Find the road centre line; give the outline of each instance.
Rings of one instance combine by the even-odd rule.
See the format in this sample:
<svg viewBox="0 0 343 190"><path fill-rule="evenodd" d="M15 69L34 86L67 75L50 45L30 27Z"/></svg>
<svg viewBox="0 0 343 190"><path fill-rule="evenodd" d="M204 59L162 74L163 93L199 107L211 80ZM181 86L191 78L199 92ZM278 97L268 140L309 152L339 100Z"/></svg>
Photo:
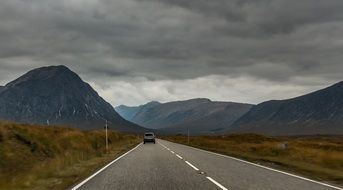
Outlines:
<svg viewBox="0 0 343 190"><path fill-rule="evenodd" d="M199 171L199 169L190 163L191 162L185 161L188 165L192 167L194 170Z"/></svg>
<svg viewBox="0 0 343 190"><path fill-rule="evenodd" d="M179 145L196 150L204 152L210 154L227 158L241 162L251 165L261 168L271 171L279 173L296 178L302 180L310 182L321 185L323 186L332 188L338 190L343 190L343 188L332 185L325 183L317 181L304 177L293 174L279 170L268 167L251 162L247 161L237 158L221 154L205 150L189 146L177 143L173 143ZM172 143L174 142L166 141Z"/></svg>
<svg viewBox="0 0 343 190"><path fill-rule="evenodd" d="M180 155L176 154L177 157L181 159L183 159Z"/></svg>
<svg viewBox="0 0 343 190"><path fill-rule="evenodd" d="M217 186L223 190L228 190L228 189L216 181L212 178L208 176L206 176L206 180L207 179ZM178 158L183 159L180 155L175 153L169 149L169 148L162 144L163 143L158 142L161 146L169 150L178 157ZM185 164L186 163L195 170L198 171L200 170L189 162L185 160Z"/></svg>
<svg viewBox="0 0 343 190"><path fill-rule="evenodd" d="M223 190L229 190L223 186L219 183L210 177L206 177L206 178L216 185Z"/></svg>

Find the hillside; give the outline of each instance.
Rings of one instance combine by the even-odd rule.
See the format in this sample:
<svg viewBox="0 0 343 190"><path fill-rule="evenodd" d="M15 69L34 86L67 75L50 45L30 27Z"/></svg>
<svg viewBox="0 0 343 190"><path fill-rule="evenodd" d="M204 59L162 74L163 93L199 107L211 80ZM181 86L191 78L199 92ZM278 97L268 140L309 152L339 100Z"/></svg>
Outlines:
<svg viewBox="0 0 343 190"><path fill-rule="evenodd" d="M211 133L223 130L228 125L232 123L251 108L251 104L245 104L229 102L217 102L206 99L202 99L194 99L182 101L178 101L151 105L151 103L142 106L130 120L131 121L147 128L160 129L164 132L171 133L187 133L188 128L191 129L191 133L194 134Z"/></svg>
<svg viewBox="0 0 343 190"><path fill-rule="evenodd" d="M123 105L117 106L115 109L123 118L130 121L131 120L140 112L145 112L145 110L149 109L155 106L160 105L160 103L156 101L153 101L146 104L138 106L131 106L133 107Z"/></svg>
<svg viewBox="0 0 343 190"><path fill-rule="evenodd" d="M13 189L37 189L41 190L50 189L68 189L80 180L85 178L104 165L141 142L141 136L131 135L110 131L109 134L109 150L106 154L105 145L105 133L102 131L82 131L80 130L55 126L49 127L0 122L0 189L4 189L8 190Z"/></svg>
<svg viewBox="0 0 343 190"><path fill-rule="evenodd" d="M32 70L15 80L5 85L0 92L0 120L14 121L24 123L41 124L54 125L52 124L66 125L82 129L101 129L107 120L112 129L123 131L136 132L144 131L144 129L134 124L127 121L117 114L111 105L98 95L98 94L89 84L85 82L74 72L64 66L50 66Z"/></svg>
<svg viewBox="0 0 343 190"><path fill-rule="evenodd" d="M323 134L343 134L343 81L327 88L302 96L285 100L276 100L264 102L255 106L232 125L227 132L233 132L244 133L248 132L253 133L260 133L274 135L300 135Z"/></svg>

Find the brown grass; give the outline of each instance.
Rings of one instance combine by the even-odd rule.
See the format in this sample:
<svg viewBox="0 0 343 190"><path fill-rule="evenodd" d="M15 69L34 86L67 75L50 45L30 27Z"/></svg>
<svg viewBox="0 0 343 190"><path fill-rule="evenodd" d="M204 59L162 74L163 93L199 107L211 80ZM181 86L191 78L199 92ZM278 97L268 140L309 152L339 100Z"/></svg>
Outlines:
<svg viewBox="0 0 343 190"><path fill-rule="evenodd" d="M0 122L0 189L64 189L70 186L89 175L97 169L117 157L137 144L142 140L139 136L120 133L112 131L109 132L109 152L106 154L105 145L105 135L103 131L82 131L68 128L24 125L4 122Z"/></svg>
<svg viewBox="0 0 343 190"><path fill-rule="evenodd" d="M190 137L190 146L191 146L244 159L254 162L256 162L284 170L301 174L318 180L327 181L339 184L343 184L343 137L339 136L323 137L325 136L307 137L269 137L251 134L244 134L242 135L212 136L206 136ZM187 137L179 135L175 136L169 136L163 137L163 139L187 145ZM286 149L284 143L288 145Z"/></svg>

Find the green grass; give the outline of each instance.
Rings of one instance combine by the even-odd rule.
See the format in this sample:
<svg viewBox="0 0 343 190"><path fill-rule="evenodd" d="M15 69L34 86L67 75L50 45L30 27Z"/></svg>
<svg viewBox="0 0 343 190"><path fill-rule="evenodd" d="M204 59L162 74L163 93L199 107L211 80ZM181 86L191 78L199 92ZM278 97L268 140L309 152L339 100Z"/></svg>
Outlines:
<svg viewBox="0 0 343 190"><path fill-rule="evenodd" d="M295 173L301 174L317 180L326 181L342 185L343 183L343 136L336 136L290 137L272 137L250 134L243 134L241 135L211 136L200 136L190 137L190 141L189 145L195 147L219 153L244 159L249 161L256 162L279 169L286 170ZM164 139L174 142L188 145L187 136L177 135L175 136L169 136L161 137ZM282 145L287 143L287 149Z"/></svg>
<svg viewBox="0 0 343 190"><path fill-rule="evenodd" d="M82 131L75 129L66 128L54 126L37 126L17 124L14 123L0 122L0 189L35 189L39 190L52 189L66 189L86 177L99 168L133 147L138 144L142 140L140 136L127 134L111 131L109 133L109 150L106 154L105 145L105 135L103 131Z"/></svg>

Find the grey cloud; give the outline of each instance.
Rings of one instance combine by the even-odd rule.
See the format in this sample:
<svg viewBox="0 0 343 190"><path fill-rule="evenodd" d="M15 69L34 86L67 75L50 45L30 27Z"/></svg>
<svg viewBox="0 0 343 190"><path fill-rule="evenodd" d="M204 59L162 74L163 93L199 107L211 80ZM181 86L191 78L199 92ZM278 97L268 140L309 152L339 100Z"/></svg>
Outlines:
<svg viewBox="0 0 343 190"><path fill-rule="evenodd" d="M343 17L342 9L343 5L343 1L337 0L324 1L316 0L300 0L302 1L294 0L229 0L231 1L221 0L210 1L204 0L191 0L187 1L179 0L162 0L164 3L175 6L179 6L204 15L225 19L232 27L225 27L232 34L248 36L246 34L264 36L270 36L273 34L286 33L290 33L298 27L308 24L337 21L342 21Z"/></svg>
<svg viewBox="0 0 343 190"><path fill-rule="evenodd" d="M277 81L283 84L301 86L305 89L309 89L340 80L343 69L342 58L343 40L343 2L339 0L322 1L318 0L163 0L86 0L73 1L33 0L28 1L18 0L2 0L0 6L0 82L5 83L28 70L39 66L64 64L76 71L85 79L104 89L112 89L109 80L123 81L119 84L132 87L137 93L148 94L137 86L142 78L148 84L155 84L159 81L165 82L160 87L163 91L171 93L167 97L182 98L177 88L181 85L177 81L191 81L212 76L224 76L233 80L243 77L266 81ZM302 82L299 78L306 81L315 78L316 83ZM141 101L148 98L133 96ZM208 84L218 86L218 81ZM173 81L176 85L166 86ZM302 91L299 86L298 93ZM150 96L158 98L162 96Z"/></svg>

